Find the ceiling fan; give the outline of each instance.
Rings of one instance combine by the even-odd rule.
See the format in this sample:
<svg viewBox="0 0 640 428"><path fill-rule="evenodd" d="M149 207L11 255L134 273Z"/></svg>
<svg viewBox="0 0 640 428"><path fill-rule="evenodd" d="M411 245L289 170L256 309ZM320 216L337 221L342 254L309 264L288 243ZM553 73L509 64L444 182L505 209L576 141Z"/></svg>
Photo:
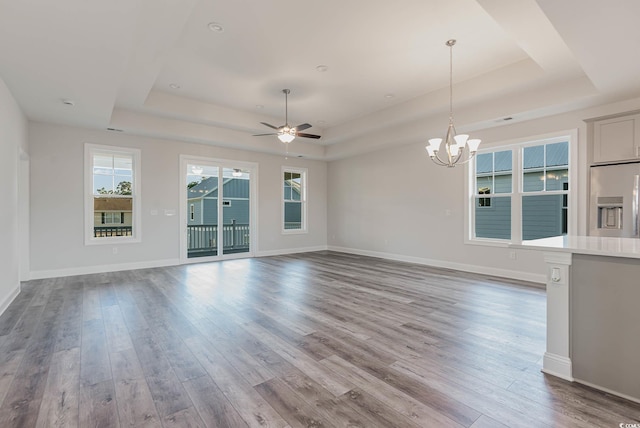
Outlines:
<svg viewBox="0 0 640 428"><path fill-rule="evenodd" d="M277 135L279 140L284 143L289 143L294 140L295 137L300 137L318 139L322 137L318 135L299 132L313 126L307 122L294 127L290 127L288 123L288 94L290 94L290 89L283 89L282 91L285 95L285 125L278 127L265 122L259 122L262 124L277 131L273 133L259 134L253 136L260 136Z"/></svg>

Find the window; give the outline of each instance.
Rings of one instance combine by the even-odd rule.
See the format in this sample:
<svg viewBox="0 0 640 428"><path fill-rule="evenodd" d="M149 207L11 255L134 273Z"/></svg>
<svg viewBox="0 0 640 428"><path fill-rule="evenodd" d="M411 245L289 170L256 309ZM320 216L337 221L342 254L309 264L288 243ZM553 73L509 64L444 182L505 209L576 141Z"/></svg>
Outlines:
<svg viewBox="0 0 640 428"><path fill-rule="evenodd" d="M507 150L478 154L476 158L475 203L476 208L475 225L476 237L482 238L511 239L511 207L512 181L512 150ZM490 198L485 195L495 195Z"/></svg>
<svg viewBox="0 0 640 428"><path fill-rule="evenodd" d="M283 168L282 172L283 182L283 232L287 233L296 232L306 232L306 183L307 169Z"/></svg>
<svg viewBox="0 0 640 428"><path fill-rule="evenodd" d="M522 225L522 239L527 240L567 234L568 220L568 209L565 202L569 194L569 148L568 141L527 147L523 148L523 166Z"/></svg>
<svg viewBox="0 0 640 428"><path fill-rule="evenodd" d="M87 191L85 199L85 222L86 226L85 239L85 244L124 242L136 242L140 241L139 213L140 199L138 194L139 190L140 150L87 144L85 148L85 187Z"/></svg>
<svg viewBox="0 0 640 428"><path fill-rule="evenodd" d="M124 224L125 220L125 213L123 212L116 213L114 212L102 212L102 216L101 220L102 220L101 224Z"/></svg>
<svg viewBox="0 0 640 428"><path fill-rule="evenodd" d="M189 213L190 221L194 221L195 219L195 204L190 204L190 211Z"/></svg>
<svg viewBox="0 0 640 428"><path fill-rule="evenodd" d="M475 161L470 163L470 203L470 240L501 240L513 242L536 239L567 234L575 221L571 219L570 168L571 136L526 142L482 151L476 156Z"/></svg>

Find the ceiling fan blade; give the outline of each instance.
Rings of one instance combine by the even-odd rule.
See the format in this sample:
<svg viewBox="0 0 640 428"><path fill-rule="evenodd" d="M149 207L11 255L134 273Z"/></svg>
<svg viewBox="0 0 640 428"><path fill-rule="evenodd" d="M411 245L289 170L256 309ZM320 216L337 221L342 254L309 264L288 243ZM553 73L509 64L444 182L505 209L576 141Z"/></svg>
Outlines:
<svg viewBox="0 0 640 428"><path fill-rule="evenodd" d="M300 137L316 139L320 139L321 137L320 135L310 134L297 132L296 135L296 136Z"/></svg>
<svg viewBox="0 0 640 428"><path fill-rule="evenodd" d="M301 131L309 128L313 126L312 125L308 123L304 123L295 127L295 128L297 131Z"/></svg>
<svg viewBox="0 0 640 428"><path fill-rule="evenodd" d="M263 134L255 134L252 136L268 136L279 135L276 133L267 133Z"/></svg>
<svg viewBox="0 0 640 428"><path fill-rule="evenodd" d="M279 129L279 128L268 123L264 122L259 122L262 124L273 129Z"/></svg>

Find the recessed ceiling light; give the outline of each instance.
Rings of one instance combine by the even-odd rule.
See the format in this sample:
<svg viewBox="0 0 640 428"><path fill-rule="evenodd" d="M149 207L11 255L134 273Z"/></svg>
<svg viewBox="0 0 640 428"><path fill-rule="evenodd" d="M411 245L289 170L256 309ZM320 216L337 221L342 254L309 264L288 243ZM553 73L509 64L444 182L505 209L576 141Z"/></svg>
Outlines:
<svg viewBox="0 0 640 428"><path fill-rule="evenodd" d="M254 107L257 109L263 109L264 107L265 106L259 104Z"/></svg>
<svg viewBox="0 0 640 428"><path fill-rule="evenodd" d="M391 99L395 97L395 95L391 93L388 93L384 95L384 98L389 99Z"/></svg>
<svg viewBox="0 0 640 428"><path fill-rule="evenodd" d="M63 99L61 100L62 104L69 106L74 106L75 104L76 103L72 100L68 99Z"/></svg>
<svg viewBox="0 0 640 428"><path fill-rule="evenodd" d="M211 31L220 33L224 32L224 28L220 23L214 22L210 22L208 25L208 27Z"/></svg>
<svg viewBox="0 0 640 428"><path fill-rule="evenodd" d="M169 84L169 87L173 89L179 89L182 87L179 85L174 83L170 83L172 84Z"/></svg>
<svg viewBox="0 0 640 428"><path fill-rule="evenodd" d="M316 71L321 72L325 72L327 71L329 67L325 65L319 65L316 67Z"/></svg>

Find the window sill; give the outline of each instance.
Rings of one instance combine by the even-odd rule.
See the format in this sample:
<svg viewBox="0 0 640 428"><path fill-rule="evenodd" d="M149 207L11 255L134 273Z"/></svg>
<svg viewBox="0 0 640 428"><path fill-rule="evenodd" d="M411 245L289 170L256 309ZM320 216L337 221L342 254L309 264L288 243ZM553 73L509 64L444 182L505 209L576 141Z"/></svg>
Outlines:
<svg viewBox="0 0 640 428"><path fill-rule="evenodd" d="M480 239L466 239L465 244L480 246L498 247L505 248L509 247L513 243L512 241L502 240Z"/></svg>
<svg viewBox="0 0 640 428"><path fill-rule="evenodd" d="M283 235L292 235L303 234L307 234L308 232L306 229L304 230L282 230L281 233Z"/></svg>
<svg viewBox="0 0 640 428"><path fill-rule="evenodd" d="M102 245L125 244L129 244L138 243L142 242L140 238L132 237L102 237L104 238L90 239L85 240L85 246Z"/></svg>

